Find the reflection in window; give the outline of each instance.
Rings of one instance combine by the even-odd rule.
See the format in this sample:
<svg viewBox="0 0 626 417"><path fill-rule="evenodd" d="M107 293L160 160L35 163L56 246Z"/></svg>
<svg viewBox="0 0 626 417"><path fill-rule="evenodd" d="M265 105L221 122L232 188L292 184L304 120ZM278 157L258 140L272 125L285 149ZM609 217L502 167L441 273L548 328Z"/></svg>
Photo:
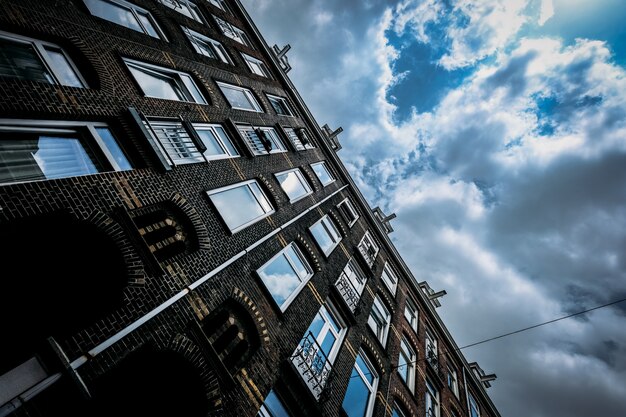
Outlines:
<svg viewBox="0 0 626 417"><path fill-rule="evenodd" d="M276 174L275 175L283 190L287 195L292 203L312 193L312 190L305 178L298 168Z"/></svg>
<svg viewBox="0 0 626 417"><path fill-rule="evenodd" d="M368 326L372 329L383 346L386 344L387 337L391 320L391 315L378 294L375 298L368 320Z"/></svg>
<svg viewBox="0 0 626 417"><path fill-rule="evenodd" d="M190 0L160 0L161 3L170 8L200 23L206 23L198 7L195 3Z"/></svg>
<svg viewBox="0 0 626 417"><path fill-rule="evenodd" d="M439 417L439 393L433 384L429 379L426 379L425 405L426 413L426 417Z"/></svg>
<svg viewBox="0 0 626 417"><path fill-rule="evenodd" d="M293 114L287 101L285 98L271 95L267 94L268 100L275 111L278 115L293 116Z"/></svg>
<svg viewBox="0 0 626 417"><path fill-rule="evenodd" d="M268 199L256 181L252 180L214 190L207 192L210 198L226 224L233 233L238 231L272 214L274 210Z"/></svg>
<svg viewBox="0 0 626 417"><path fill-rule="evenodd" d="M277 254L257 271L263 282L282 311L285 311L288 306L293 300L304 286L309 278L313 275L313 271L298 248L294 243L290 243L287 247Z"/></svg>
<svg viewBox="0 0 626 417"><path fill-rule="evenodd" d="M249 125L237 125L238 129L246 144L254 155L265 155L275 153L286 152L285 145L278 135L275 129L271 127L260 127L256 128Z"/></svg>
<svg viewBox="0 0 626 417"><path fill-rule="evenodd" d="M372 415L373 407L375 399L375 394L378 382L378 375L371 363L363 351L359 351L351 374L346 393L343 400L342 407L348 417L368 417Z"/></svg>
<svg viewBox="0 0 626 417"><path fill-rule="evenodd" d="M470 392L468 396L470 408L470 417L480 417L480 409L478 403L475 398Z"/></svg>
<svg viewBox="0 0 626 417"><path fill-rule="evenodd" d="M310 227L310 231L323 253L328 256L339 243L341 239L341 236L334 223L327 214L320 219L320 220Z"/></svg>
<svg viewBox="0 0 626 417"><path fill-rule="evenodd" d="M406 301L404 314L412 329L417 333L418 329L418 311L417 306L415 302L412 298L407 298Z"/></svg>
<svg viewBox="0 0 626 417"><path fill-rule="evenodd" d="M156 38L166 39L161 30L152 16L149 12L133 4L123 0L84 0L91 14L101 18Z"/></svg>
<svg viewBox="0 0 626 417"><path fill-rule="evenodd" d="M359 216L349 198L346 198L337 205L339 210L348 224L349 227L352 227L359 217Z"/></svg>
<svg viewBox="0 0 626 417"><path fill-rule="evenodd" d="M224 35L234 40L239 43L252 48L252 44L244 31L229 23L220 18L213 16L213 17L220 28Z"/></svg>
<svg viewBox="0 0 626 417"><path fill-rule="evenodd" d="M401 346L398 362L398 366L397 370L400 375L409 388L412 393L414 391L415 385L416 354L405 337L402 337L401 342Z"/></svg>
<svg viewBox="0 0 626 417"><path fill-rule="evenodd" d="M269 70L266 64L262 61L258 59L244 53L241 54L248 67L252 73L261 76L268 78L272 78Z"/></svg>
<svg viewBox="0 0 626 417"><path fill-rule="evenodd" d="M215 124L198 124L194 123L193 127L206 148L207 149L203 153L206 159L217 159L240 156L238 152L235 148L225 130L221 125Z"/></svg>
<svg viewBox="0 0 626 417"><path fill-rule="evenodd" d="M291 417L282 403L273 390L272 389L265 399L264 403L261 407L256 417Z"/></svg>
<svg viewBox="0 0 626 417"><path fill-rule="evenodd" d="M228 84L220 82L217 83L232 108L249 111L262 112L262 109L251 91L248 89Z"/></svg>
<svg viewBox="0 0 626 417"><path fill-rule="evenodd" d="M195 51L200 54L211 58L216 59L228 64L232 64L227 52L223 45L219 42L204 35L183 26L183 31L190 41Z"/></svg>
<svg viewBox="0 0 626 417"><path fill-rule="evenodd" d="M381 277L383 281L392 294L395 295L397 287L398 282L398 278L394 271L390 267L389 263L385 263Z"/></svg>
<svg viewBox="0 0 626 417"><path fill-rule="evenodd" d="M450 389L455 395L458 399L459 394L458 387L458 381L457 374L456 370L449 366L448 365L447 380L447 384Z"/></svg>
<svg viewBox="0 0 626 417"><path fill-rule="evenodd" d="M323 186L325 186L335 181L335 179L330 172L326 166L325 162L323 161L310 165Z"/></svg>
<svg viewBox="0 0 626 417"><path fill-rule="evenodd" d="M358 245L358 249L360 253L363 257L369 267L371 268L375 260L379 250L379 248L370 234L369 231L367 231L361 240Z"/></svg>

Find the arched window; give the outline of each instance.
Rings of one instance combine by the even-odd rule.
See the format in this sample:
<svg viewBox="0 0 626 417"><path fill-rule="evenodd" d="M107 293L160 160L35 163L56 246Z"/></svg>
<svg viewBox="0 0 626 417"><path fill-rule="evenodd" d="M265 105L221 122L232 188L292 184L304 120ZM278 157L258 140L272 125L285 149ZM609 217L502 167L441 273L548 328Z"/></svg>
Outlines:
<svg viewBox="0 0 626 417"><path fill-rule="evenodd" d="M349 381L346 393L342 404L342 408L349 417L368 417L372 415L374 406L376 389L378 384L378 374L362 349L357 356Z"/></svg>

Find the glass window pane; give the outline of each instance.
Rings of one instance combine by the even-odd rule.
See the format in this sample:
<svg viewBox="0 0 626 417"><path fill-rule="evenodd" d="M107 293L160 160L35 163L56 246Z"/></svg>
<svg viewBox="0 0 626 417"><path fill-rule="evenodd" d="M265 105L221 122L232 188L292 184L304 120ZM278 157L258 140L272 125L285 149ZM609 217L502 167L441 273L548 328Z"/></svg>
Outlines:
<svg viewBox="0 0 626 417"><path fill-rule="evenodd" d="M367 409L370 394L369 390L360 376L354 368L353 369L346 393L342 405L342 407L349 417L364 417Z"/></svg>
<svg viewBox="0 0 626 417"><path fill-rule="evenodd" d="M375 377L375 376L370 368L364 360L360 354L359 354L356 359L356 363L362 372L367 381L369 381L371 385L372 384L373 384Z"/></svg>
<svg viewBox="0 0 626 417"><path fill-rule="evenodd" d="M300 279L286 258L285 254L281 254L262 270L260 274L263 281L266 286L279 306L282 306L288 297L293 293L300 283Z"/></svg>
<svg viewBox="0 0 626 417"><path fill-rule="evenodd" d="M306 195L311 191L308 186L302 182L302 179L298 176L296 171L292 171L290 172L284 173L276 175L277 178L282 188L288 196L290 200L294 200Z"/></svg>
<svg viewBox="0 0 626 417"><path fill-rule="evenodd" d="M265 212L268 212L272 210L272 206L271 205L257 183L251 183L249 185L257 200Z"/></svg>
<svg viewBox="0 0 626 417"><path fill-rule="evenodd" d="M274 391L272 390L265 399L264 406L269 413L270 413L271 417L291 417L287 411L282 403L276 395Z"/></svg>
<svg viewBox="0 0 626 417"><path fill-rule="evenodd" d="M0 38L0 76L5 76L53 84L55 83L54 79L42 61L34 47L30 43L17 42L4 38Z"/></svg>
<svg viewBox="0 0 626 417"><path fill-rule="evenodd" d="M296 250L292 244L284 251L291 261L292 265L295 269L299 277L303 278L311 273L310 269L305 263L302 258L297 249Z"/></svg>
<svg viewBox="0 0 626 417"><path fill-rule="evenodd" d="M227 148L229 153L234 156L235 155L239 155L238 151L235 148L232 143L230 139L222 127L218 126L213 127L217 133L220 137L222 141L222 144Z"/></svg>
<svg viewBox="0 0 626 417"><path fill-rule="evenodd" d="M143 32L143 31L139 23L129 8L121 6L119 4L103 0L84 0L87 6L92 14L98 17L108 20L136 31Z"/></svg>
<svg viewBox="0 0 626 417"><path fill-rule="evenodd" d="M148 35L152 36L153 37L158 38L160 37L155 27L155 24L149 14L141 11L137 11L137 14L141 23L142 23L144 28Z"/></svg>
<svg viewBox="0 0 626 417"><path fill-rule="evenodd" d="M318 178L323 185L326 185L334 181L334 179L330 174L327 169L324 163L313 164L312 167L313 169Z"/></svg>
<svg viewBox="0 0 626 417"><path fill-rule="evenodd" d="M78 87L83 87L83 84L80 80L63 52L59 48L45 47L53 67L57 72L56 74L59 79L59 82L64 85Z"/></svg>
<svg viewBox="0 0 626 417"><path fill-rule="evenodd" d="M145 70L137 68L134 66L129 66L130 69L133 75L144 92L148 96L178 101L182 100L185 101L187 100L182 92L171 77L159 76L153 73L147 73Z"/></svg>
<svg viewBox="0 0 626 417"><path fill-rule="evenodd" d="M229 87L221 86L223 92L229 102L232 108L236 108L252 110L256 110L242 90L234 89Z"/></svg>
<svg viewBox="0 0 626 417"><path fill-rule="evenodd" d="M120 170L128 170L132 168L128 160L119 146L117 142L108 128L100 127L95 129L96 130L105 144L107 148L119 166Z"/></svg>
<svg viewBox="0 0 626 417"><path fill-rule="evenodd" d="M259 204L247 185L233 188L213 194L210 197L229 228L233 230L251 221L264 215L266 213Z"/></svg>
<svg viewBox="0 0 626 417"><path fill-rule="evenodd" d="M200 129L196 129L198 135L207 149L204 153L207 155L224 155L225 153L224 149L222 148L218 139L215 135L213 131L209 129Z"/></svg>
<svg viewBox="0 0 626 417"><path fill-rule="evenodd" d="M324 227L322 223L318 223L310 229L316 241L319 245L323 252L327 254L333 246L334 242Z"/></svg>
<svg viewBox="0 0 626 417"><path fill-rule="evenodd" d="M196 103L207 104L203 96L200 92L198 88L191 78L191 77L185 74L179 74L179 75L188 91L192 94L193 99ZM189 98L184 99L189 101Z"/></svg>

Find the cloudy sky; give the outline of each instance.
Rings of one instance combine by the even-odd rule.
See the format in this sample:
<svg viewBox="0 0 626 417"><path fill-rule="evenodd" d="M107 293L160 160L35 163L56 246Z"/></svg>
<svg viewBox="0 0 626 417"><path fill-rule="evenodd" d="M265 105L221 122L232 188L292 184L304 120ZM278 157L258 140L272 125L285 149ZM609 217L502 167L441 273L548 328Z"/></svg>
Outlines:
<svg viewBox="0 0 626 417"><path fill-rule="evenodd" d="M438 311L460 346L626 297L626 24L626 4L621 0L407 0L400 2L377 0L243 0L270 45L291 43L289 74L320 124L344 127L339 154L372 205L397 214L392 239L419 280L427 280L435 290L448 290ZM578 417L626 415L626 302L465 350L466 357L499 376L488 391L504 417Z"/></svg>

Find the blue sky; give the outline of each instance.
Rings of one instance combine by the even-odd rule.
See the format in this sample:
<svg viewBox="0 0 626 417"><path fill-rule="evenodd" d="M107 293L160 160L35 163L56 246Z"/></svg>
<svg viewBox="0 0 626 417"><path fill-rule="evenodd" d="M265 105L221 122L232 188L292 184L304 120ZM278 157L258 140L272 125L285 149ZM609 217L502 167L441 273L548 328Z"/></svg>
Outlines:
<svg viewBox="0 0 626 417"><path fill-rule="evenodd" d="M406 0L402 1L250 0L243 1L270 45L291 43L289 74L320 124L343 127L340 156L372 205L397 214L392 239L419 280L427 280L434 289L447 289L439 312L460 346L626 297L626 53L626 4L621 0ZM499 376L488 391L503 415L513 417L624 415L626 408L626 305L622 304L465 350L466 357Z"/></svg>

